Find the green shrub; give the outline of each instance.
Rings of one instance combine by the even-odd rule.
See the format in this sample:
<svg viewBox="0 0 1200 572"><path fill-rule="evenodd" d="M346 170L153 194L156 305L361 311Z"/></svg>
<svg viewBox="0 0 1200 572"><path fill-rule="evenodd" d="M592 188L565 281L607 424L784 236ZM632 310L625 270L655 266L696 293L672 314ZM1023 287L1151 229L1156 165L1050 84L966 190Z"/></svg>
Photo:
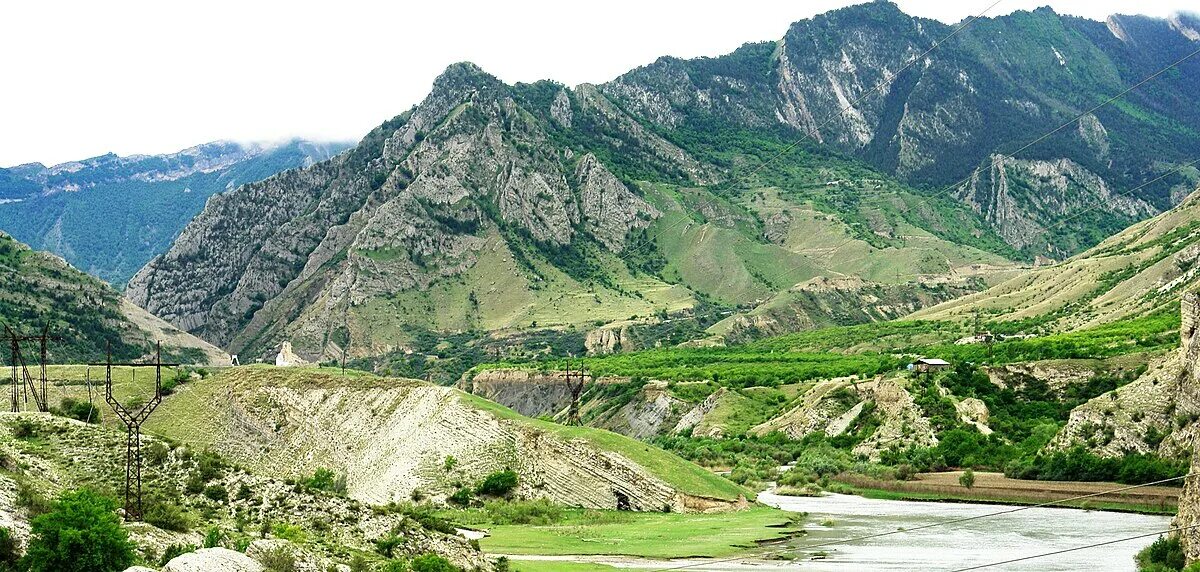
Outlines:
<svg viewBox="0 0 1200 572"><path fill-rule="evenodd" d="M485 509L491 523L498 525L512 524L521 525L549 525L560 521L564 514L563 507L544 499L523 502L507 501L496 501L485 503Z"/></svg>
<svg viewBox="0 0 1200 572"><path fill-rule="evenodd" d="M16 499L17 505L27 509L31 516L35 516L43 514L50 511L53 507L53 503L40 494L33 486L30 482L24 479L18 479Z"/></svg>
<svg viewBox="0 0 1200 572"><path fill-rule="evenodd" d="M304 485L309 489L335 493L340 495L346 493L346 479L345 475L338 475L332 470L325 468L318 468L311 477L304 481Z"/></svg>
<svg viewBox="0 0 1200 572"><path fill-rule="evenodd" d="M517 487L519 481L518 476L514 471L509 470L505 470L490 474L475 488L475 494L480 495L500 497L506 496Z"/></svg>
<svg viewBox="0 0 1200 572"><path fill-rule="evenodd" d="M29 572L119 572L132 565L134 558L134 548L116 515L117 503L88 489L62 493L50 512L34 518L31 523L31 541L22 563Z"/></svg>
<svg viewBox="0 0 1200 572"><path fill-rule="evenodd" d="M164 566L171 560L186 553L194 552L197 548L196 546L188 544L171 544L165 548L162 556L159 561L159 566Z"/></svg>
<svg viewBox="0 0 1200 572"><path fill-rule="evenodd" d="M433 554L424 554L413 559L411 565L412 572L461 572L461 569L453 565L443 557Z"/></svg>
<svg viewBox="0 0 1200 572"><path fill-rule="evenodd" d="M392 558L395 554L397 548L401 547L404 543L404 539L393 533L389 534L374 541L376 551L381 555L387 558Z"/></svg>
<svg viewBox="0 0 1200 572"><path fill-rule="evenodd" d="M297 569L296 558L293 552L285 547L280 546L270 550L263 554L260 559L260 563L264 566L265 572L295 572Z"/></svg>
<svg viewBox="0 0 1200 572"><path fill-rule="evenodd" d="M472 493L468 488L462 487L449 497L448 498L448 502L461 506L466 506L470 504L472 499Z"/></svg>
<svg viewBox="0 0 1200 572"><path fill-rule="evenodd" d="M204 548L211 548L220 547L225 539L225 535L218 526L210 526L206 531L203 543Z"/></svg>
<svg viewBox="0 0 1200 572"><path fill-rule="evenodd" d="M187 532L191 527L191 522L182 508L178 504L160 497L152 497L145 507L144 520L148 523L162 529L178 532Z"/></svg>
<svg viewBox="0 0 1200 572"><path fill-rule="evenodd" d="M35 437L38 435L38 428L32 421L22 418L17 418L12 425L12 430L13 436L19 439L27 439Z"/></svg>
<svg viewBox="0 0 1200 572"><path fill-rule="evenodd" d="M184 490L190 494L199 494L203 492L205 487L203 478L198 470L190 472L185 482Z"/></svg>
<svg viewBox="0 0 1200 572"><path fill-rule="evenodd" d="M964 487L970 489L974 487L975 481L975 475L972 469L967 469L959 476L959 481L960 485Z"/></svg>
<svg viewBox="0 0 1200 572"><path fill-rule="evenodd" d="M403 560L391 560L386 562L379 568L380 572L409 572L410 568L407 562Z"/></svg>
<svg viewBox="0 0 1200 572"><path fill-rule="evenodd" d="M304 531L298 526L285 523L278 523L273 526L273 532L275 537L291 541L298 544L303 543L306 537Z"/></svg>
<svg viewBox="0 0 1200 572"><path fill-rule="evenodd" d="M366 559L360 554L355 554L351 561L348 565L351 572L368 572L370 565Z"/></svg>
<svg viewBox="0 0 1200 572"><path fill-rule="evenodd" d="M91 403L68 397L61 400L59 412L62 416L91 423L99 423L101 419L101 415L100 408Z"/></svg>
<svg viewBox="0 0 1200 572"><path fill-rule="evenodd" d="M223 485L217 484L206 486L203 492L206 497L214 501L220 502L224 502L228 500L228 491Z"/></svg>
<svg viewBox="0 0 1200 572"><path fill-rule="evenodd" d="M1163 570L1174 571L1181 570L1185 564L1185 555L1178 536L1166 537L1160 536L1155 542L1138 552L1134 558L1140 571Z"/></svg>
<svg viewBox="0 0 1200 572"><path fill-rule="evenodd" d="M312 477L308 478L305 482L305 486L311 489L325 491L331 490L333 486L336 475L334 471L326 468L317 468Z"/></svg>

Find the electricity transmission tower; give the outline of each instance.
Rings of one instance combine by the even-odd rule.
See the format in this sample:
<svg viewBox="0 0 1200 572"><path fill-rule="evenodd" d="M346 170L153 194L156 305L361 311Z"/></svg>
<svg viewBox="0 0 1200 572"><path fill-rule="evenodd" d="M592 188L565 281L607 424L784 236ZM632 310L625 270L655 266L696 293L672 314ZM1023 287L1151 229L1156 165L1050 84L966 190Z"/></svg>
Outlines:
<svg viewBox="0 0 1200 572"><path fill-rule="evenodd" d="M586 384L590 379L590 375L585 367L581 365L579 371L572 371L569 359L566 368L565 378L571 392L572 399L569 409L567 423L569 425L581 425L580 410L580 398Z"/></svg>
<svg viewBox="0 0 1200 572"><path fill-rule="evenodd" d="M156 346L155 359L153 363L116 363L112 362L111 346L108 346L106 362L102 364L89 364L106 367L105 392L105 399L114 412L127 428L127 442L125 481L125 521L140 521L142 517L142 455L140 438L141 426L162 400L161 377L163 367L176 366L180 364L166 363L161 362L161 341ZM133 412L121 404L113 395L112 370L113 366L138 368L154 367L155 371L155 385L154 396L138 409Z"/></svg>
<svg viewBox="0 0 1200 572"><path fill-rule="evenodd" d="M19 412L22 408L22 400L26 406L31 394L39 412L48 412L47 385L48 341L61 341L62 338L50 335L47 325L39 335L19 335L6 324L4 339L9 341L11 353L10 365L11 369L11 412ZM39 344L40 370L40 378L36 380L30 375L27 363L22 351L22 343L32 341Z"/></svg>

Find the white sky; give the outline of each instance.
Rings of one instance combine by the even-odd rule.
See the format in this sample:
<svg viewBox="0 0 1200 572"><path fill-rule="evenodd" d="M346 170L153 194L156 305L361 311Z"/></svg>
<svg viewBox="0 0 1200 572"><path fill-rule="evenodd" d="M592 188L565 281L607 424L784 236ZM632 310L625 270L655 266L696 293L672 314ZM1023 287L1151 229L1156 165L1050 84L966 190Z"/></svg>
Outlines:
<svg viewBox="0 0 1200 572"><path fill-rule="evenodd" d="M449 64L468 59L507 82L553 79L571 85L602 82L663 55L690 57L725 54L745 42L780 39L791 22L853 2L849 0L764 1L760 0L606 0L601 3L425 0L417 2L205 0L102 1L12 0L0 4L0 166L36 161L51 164L103 154L162 153L217 139L264 141L296 136L323 139L357 140L375 125L406 110L425 96L435 76ZM1157 16L1195 7L1195 0L1001 0L988 17L1049 3L1056 11L1101 20L1111 13L1137 12ZM900 7L910 14L955 22L983 10L995 0L898 0Z"/></svg>

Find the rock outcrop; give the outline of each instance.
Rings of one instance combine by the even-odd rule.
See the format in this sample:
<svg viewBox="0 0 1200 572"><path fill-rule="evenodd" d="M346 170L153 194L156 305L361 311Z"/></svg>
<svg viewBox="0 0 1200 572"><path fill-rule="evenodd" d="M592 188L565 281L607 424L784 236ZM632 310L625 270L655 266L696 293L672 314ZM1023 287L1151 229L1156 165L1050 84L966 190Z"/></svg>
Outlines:
<svg viewBox="0 0 1200 572"><path fill-rule="evenodd" d="M172 407L200 407L203 426L183 429L167 423L153 428L180 439L196 433L210 435L212 447L227 457L255 470L299 479L324 466L345 475L348 496L372 504L407 501L418 491L427 497L444 498L466 483L477 482L491 473L511 468L521 479L515 495L524 498L545 498L572 506L613 509L621 506L636 510L689 510L698 503L727 508L737 506L736 494L714 499L675 484L682 475L664 475L661 467L648 468L637 460L644 454L703 481L712 479L703 470L660 451L650 451L638 441L606 434L604 440L564 435L558 426L515 417L491 404L452 388L433 386L412 380L373 378L351 380L301 369L245 368L228 372L216 381L187 386L163 406L163 419L170 419ZM605 439L617 445L604 446Z"/></svg>
<svg viewBox="0 0 1200 572"><path fill-rule="evenodd" d="M1181 318L1181 339L1182 381L1187 387L1186 393L1194 395L1200 392L1200 294L1189 292L1182 297ZM1174 528L1182 529L1179 534L1188 563L1200 560L1200 478L1193 476L1185 480L1179 502L1177 515L1172 524ZM1186 445L1192 449L1192 462L1190 466L1190 474L1200 476L1200 444L1197 440L1200 435L1200 431L1191 431Z"/></svg>
<svg viewBox="0 0 1200 572"><path fill-rule="evenodd" d="M1200 350L1197 343L1197 326L1200 315L1200 296L1194 292L1186 292L1181 299L1181 348L1151 363L1146 373L1133 382L1097 397L1074 409L1065 425L1048 446L1053 449L1062 449L1081 444L1101 455L1118 456L1133 452L1150 452L1167 457L1179 457L1193 452L1200 429Z"/></svg>
<svg viewBox="0 0 1200 572"><path fill-rule="evenodd" d="M260 563L244 554L224 548L206 548L181 555L171 560L163 567L162 572L263 572L265 569Z"/></svg>
<svg viewBox="0 0 1200 572"><path fill-rule="evenodd" d="M813 432L823 432L830 437L840 435L852 429L864 414L874 416L878 421L878 426L852 449L854 453L877 461L884 450L935 446L938 441L931 425L906 388L903 378L886 378L881 376L875 380L851 383L849 379L828 380L818 383L805 394L799 405L753 428L752 433L762 435L778 431L794 439L800 439Z"/></svg>
<svg viewBox="0 0 1200 572"><path fill-rule="evenodd" d="M278 367L295 367L307 365L309 363L296 354L290 341L285 341L281 344L280 349L275 358L275 365Z"/></svg>
<svg viewBox="0 0 1200 572"><path fill-rule="evenodd" d="M514 369L494 369L476 373L471 379L460 384L461 389L510 408L517 412L530 417L554 416L567 409L572 400L572 390L564 375L560 372L543 372Z"/></svg>

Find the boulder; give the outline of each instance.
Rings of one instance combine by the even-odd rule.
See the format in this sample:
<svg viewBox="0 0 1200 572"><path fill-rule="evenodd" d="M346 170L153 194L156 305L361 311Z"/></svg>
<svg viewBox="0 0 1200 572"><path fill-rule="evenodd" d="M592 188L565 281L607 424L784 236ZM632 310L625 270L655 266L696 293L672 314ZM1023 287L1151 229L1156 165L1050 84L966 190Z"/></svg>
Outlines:
<svg viewBox="0 0 1200 572"><path fill-rule="evenodd" d="M176 557L167 563L161 572L264 572L264 568L261 564L241 553L223 548L206 548Z"/></svg>

